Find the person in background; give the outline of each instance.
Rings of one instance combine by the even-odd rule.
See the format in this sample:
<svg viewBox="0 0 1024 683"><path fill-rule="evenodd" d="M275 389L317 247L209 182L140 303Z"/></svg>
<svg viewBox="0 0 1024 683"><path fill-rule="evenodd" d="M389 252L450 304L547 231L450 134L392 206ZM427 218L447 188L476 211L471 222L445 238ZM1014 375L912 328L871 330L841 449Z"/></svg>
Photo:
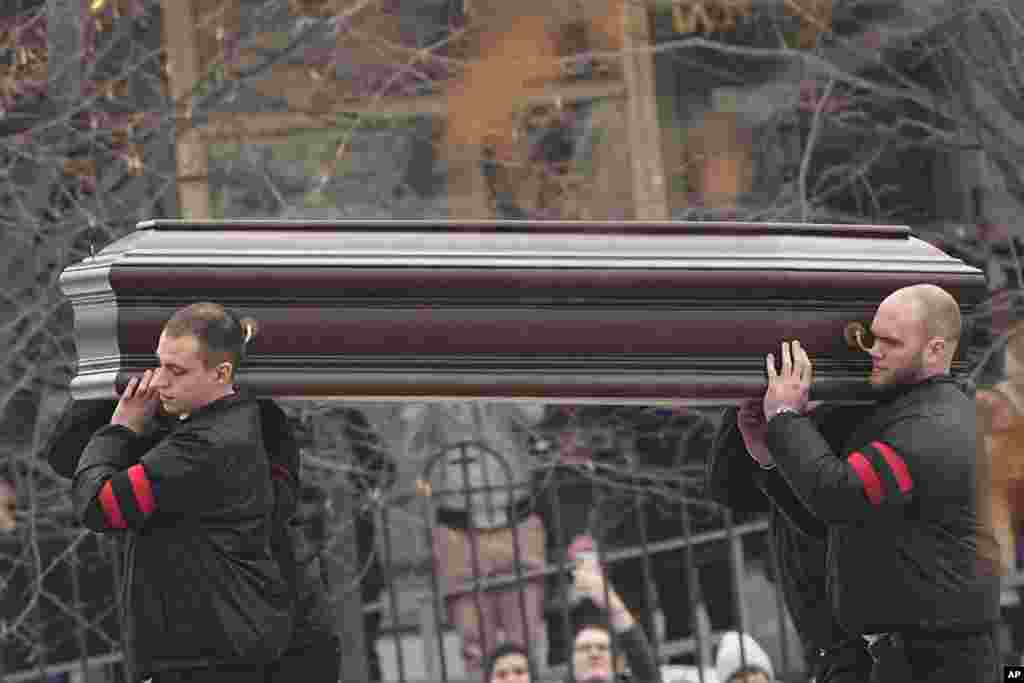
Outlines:
<svg viewBox="0 0 1024 683"><path fill-rule="evenodd" d="M484 668L483 683L530 683L530 672L529 653L523 645L513 642L504 642L494 649L488 658Z"/></svg>
<svg viewBox="0 0 1024 683"><path fill-rule="evenodd" d="M574 629L572 666L565 679L566 683L610 683L620 678L619 658L623 659L628 671L627 680L636 683L661 683L661 673L646 634L615 590L608 582L595 557L587 556L577 560L574 572L573 593L583 601L576 607L576 625Z"/></svg>
<svg viewBox="0 0 1024 683"><path fill-rule="evenodd" d="M683 532L680 482L696 463L705 463L715 434L713 422L697 411L607 406L550 405L539 428L533 450L537 463L538 508L546 528L550 564L562 564L568 550L585 538L600 546L603 553L642 549L644 537L648 544L679 540ZM617 559L607 564L610 580L651 639L679 640L691 634L691 610L685 547L651 553L648 561L643 557ZM713 629L723 629L732 623L734 602L726 547L722 544L703 544L694 549L699 589ZM547 612L550 664L555 665L567 659L571 644L560 611L553 609ZM691 534L721 527L721 516L707 514L711 506L688 504ZM548 594L559 596L563 585L561 574L548 577ZM663 632L657 626L662 616Z"/></svg>
<svg viewBox="0 0 1024 683"><path fill-rule="evenodd" d="M621 680L643 683L661 683L660 669L644 632L615 590L608 583L595 557L581 553L576 561L572 589L580 601L574 609L573 654L570 667L566 674L565 683L610 683ZM528 649L519 643L505 642L496 647L487 658L483 678L484 683L530 683L532 679Z"/></svg>
<svg viewBox="0 0 1024 683"><path fill-rule="evenodd" d="M720 683L775 683L774 670L770 658L764 650L751 636L734 631L724 633L718 647L715 664L716 677Z"/></svg>
<svg viewBox="0 0 1024 683"><path fill-rule="evenodd" d="M993 528L999 540L1006 583L1001 596L1001 612L1009 641L1001 646L1006 664L1020 664L1024 650L1024 588L1014 582L1022 567L1024 523L1024 322L1018 322L1007 331L1006 346L1002 353L1003 367L1002 379L992 386L978 390L976 396L981 424L982 437L988 458L992 482L990 504Z"/></svg>

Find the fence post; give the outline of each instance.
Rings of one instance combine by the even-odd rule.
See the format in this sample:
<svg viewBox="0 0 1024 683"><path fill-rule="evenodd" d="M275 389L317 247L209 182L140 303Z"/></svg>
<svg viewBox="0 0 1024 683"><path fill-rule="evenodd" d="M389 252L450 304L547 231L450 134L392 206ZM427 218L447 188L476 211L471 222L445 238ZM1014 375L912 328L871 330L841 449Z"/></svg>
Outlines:
<svg viewBox="0 0 1024 683"><path fill-rule="evenodd" d="M440 660L440 648L443 647L442 634L437 630L434 612L434 601L431 595L423 593L418 596L419 605L418 610L419 623L422 642L424 667L426 671L426 679L430 681L441 681Z"/></svg>
<svg viewBox="0 0 1024 683"><path fill-rule="evenodd" d="M712 657L712 632L710 620L705 603L702 601L697 603L695 611L696 630L698 637L698 665L701 677L703 680L703 673L706 669L714 666L714 661Z"/></svg>
<svg viewBox="0 0 1024 683"><path fill-rule="evenodd" d="M742 633L747 633L751 626L749 613L743 589L746 578L742 534L736 533L734 529L732 516L730 513L726 519L730 557L730 565L733 577L739 629Z"/></svg>

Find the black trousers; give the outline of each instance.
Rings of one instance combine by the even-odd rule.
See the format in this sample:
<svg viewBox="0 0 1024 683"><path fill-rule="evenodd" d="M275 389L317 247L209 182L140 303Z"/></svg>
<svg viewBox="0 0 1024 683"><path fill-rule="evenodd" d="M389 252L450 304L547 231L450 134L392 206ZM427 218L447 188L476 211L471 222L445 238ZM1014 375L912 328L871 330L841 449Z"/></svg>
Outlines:
<svg viewBox="0 0 1024 683"><path fill-rule="evenodd" d="M970 634L905 632L890 634L877 641L870 649L875 662L870 683L988 683L992 681L1001 681L1001 663L997 647L995 629Z"/></svg>

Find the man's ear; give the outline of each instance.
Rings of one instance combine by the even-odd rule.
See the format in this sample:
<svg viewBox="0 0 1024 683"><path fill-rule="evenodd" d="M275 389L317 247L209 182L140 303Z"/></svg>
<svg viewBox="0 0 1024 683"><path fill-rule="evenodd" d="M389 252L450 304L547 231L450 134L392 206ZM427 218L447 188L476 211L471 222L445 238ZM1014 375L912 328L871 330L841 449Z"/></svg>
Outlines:
<svg viewBox="0 0 1024 683"><path fill-rule="evenodd" d="M946 352L947 344L946 340L940 337L934 337L927 343L927 347L931 354L937 359L943 358Z"/></svg>

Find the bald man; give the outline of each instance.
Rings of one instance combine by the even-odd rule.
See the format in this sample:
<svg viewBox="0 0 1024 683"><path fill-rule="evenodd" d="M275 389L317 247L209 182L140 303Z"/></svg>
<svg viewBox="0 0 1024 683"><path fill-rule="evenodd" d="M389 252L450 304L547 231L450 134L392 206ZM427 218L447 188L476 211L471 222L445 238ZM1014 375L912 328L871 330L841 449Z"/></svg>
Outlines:
<svg viewBox="0 0 1024 683"><path fill-rule="evenodd" d="M799 341L782 342L779 370L772 353L766 358L769 384L758 419L739 423L752 456L765 467L776 467L810 513L828 527L828 598L844 631L866 637L875 660L871 682L978 682L998 680L995 626L999 617L999 547L981 512L977 469L977 426L975 401L949 374L961 332L960 308L950 293L931 285L916 285L895 291L880 304L870 328L873 335L871 383L878 401L836 452L806 415L813 364ZM907 671L894 676L883 673L900 669L892 663L905 660Z"/></svg>

